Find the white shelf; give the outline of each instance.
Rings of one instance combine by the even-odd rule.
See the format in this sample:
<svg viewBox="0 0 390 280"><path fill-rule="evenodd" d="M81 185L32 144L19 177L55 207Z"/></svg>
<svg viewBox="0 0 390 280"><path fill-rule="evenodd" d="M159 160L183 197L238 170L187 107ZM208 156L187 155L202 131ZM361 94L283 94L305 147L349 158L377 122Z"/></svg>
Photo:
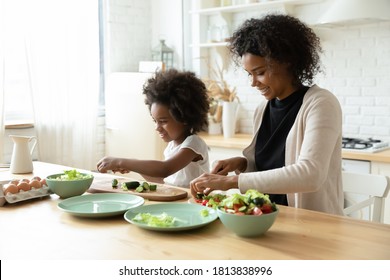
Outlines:
<svg viewBox="0 0 390 280"><path fill-rule="evenodd" d="M214 43L202 43L195 45L190 45L190 47L206 48L217 47L226 47L228 46L228 42L218 42Z"/></svg>
<svg viewBox="0 0 390 280"><path fill-rule="evenodd" d="M202 76L209 76L210 68L214 65L227 65L232 62L229 61L229 57L226 53L229 43L221 40L220 42L211 42L208 40L219 38L218 36L208 36L209 26L230 26L236 18L240 18L241 14L251 13L262 14L273 11L278 11L289 14L293 12L295 6L316 4L324 2L326 0L284 0L264 1L239 5L223 6L218 6L210 7L210 2L204 2L208 0L193 0L190 13L192 20L192 43L188 46L191 48L192 60L192 66L195 72ZM222 38L227 38L226 34L219 36Z"/></svg>
<svg viewBox="0 0 390 280"><path fill-rule="evenodd" d="M256 8L264 8L262 9L277 7L281 5L294 5L309 4L321 2L324 0L276 0L274 1L262 2L256 3L252 3L239 5L219 7L210 8L191 11L190 14L208 15L212 15L222 13L234 13L247 11Z"/></svg>

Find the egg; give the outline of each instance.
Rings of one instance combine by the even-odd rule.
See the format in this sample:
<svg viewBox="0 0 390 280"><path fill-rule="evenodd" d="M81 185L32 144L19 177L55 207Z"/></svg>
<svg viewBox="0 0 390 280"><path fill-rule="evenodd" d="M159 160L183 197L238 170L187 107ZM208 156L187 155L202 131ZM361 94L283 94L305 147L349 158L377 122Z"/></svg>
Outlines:
<svg viewBox="0 0 390 280"><path fill-rule="evenodd" d="M11 184L18 185L19 181L18 179L13 179L8 183Z"/></svg>
<svg viewBox="0 0 390 280"><path fill-rule="evenodd" d="M42 186L47 186L46 179L44 178L40 180Z"/></svg>
<svg viewBox="0 0 390 280"><path fill-rule="evenodd" d="M18 182L21 183L19 182L24 182L28 183L31 181L29 179L23 178L25 179L22 179Z"/></svg>
<svg viewBox="0 0 390 280"><path fill-rule="evenodd" d="M29 184L31 188L38 189L42 187L42 185L40 181L41 180L32 179L34 180L31 180Z"/></svg>
<svg viewBox="0 0 390 280"><path fill-rule="evenodd" d="M5 186L4 191L4 195L7 195L8 193L15 194L19 192L19 191L18 187L14 184L9 184Z"/></svg>
<svg viewBox="0 0 390 280"><path fill-rule="evenodd" d="M41 181L41 178L39 176L35 176L30 180L34 180Z"/></svg>
<svg viewBox="0 0 390 280"><path fill-rule="evenodd" d="M30 184L24 181L21 181L17 186L17 187L19 190L20 192L20 190L27 191L31 190L31 186L29 185Z"/></svg>

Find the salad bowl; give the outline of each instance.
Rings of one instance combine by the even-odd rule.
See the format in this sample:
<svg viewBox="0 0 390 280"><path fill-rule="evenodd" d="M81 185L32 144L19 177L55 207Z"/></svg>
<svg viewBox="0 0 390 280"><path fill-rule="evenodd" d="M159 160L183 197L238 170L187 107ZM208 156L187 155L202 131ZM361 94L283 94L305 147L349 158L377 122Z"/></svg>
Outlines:
<svg viewBox="0 0 390 280"><path fill-rule="evenodd" d="M67 198L76 196L81 195L87 191L91 185L94 178L92 174L82 173L75 170L69 170L62 173L50 175L46 177L46 183L51 191L56 194L62 198Z"/></svg>
<svg viewBox="0 0 390 280"><path fill-rule="evenodd" d="M279 209L271 213L259 215L239 215L228 213L220 209L217 209L217 213L219 218L225 227L233 232L237 235L241 237L254 237L261 236L271 228L275 221L278 215Z"/></svg>
<svg viewBox="0 0 390 280"><path fill-rule="evenodd" d="M278 216L279 210L275 203L271 202L268 195L259 192L251 189L244 194L237 193L233 194L222 200L217 208L218 217L226 228L232 231L237 235L243 237L254 237L262 235L270 229Z"/></svg>

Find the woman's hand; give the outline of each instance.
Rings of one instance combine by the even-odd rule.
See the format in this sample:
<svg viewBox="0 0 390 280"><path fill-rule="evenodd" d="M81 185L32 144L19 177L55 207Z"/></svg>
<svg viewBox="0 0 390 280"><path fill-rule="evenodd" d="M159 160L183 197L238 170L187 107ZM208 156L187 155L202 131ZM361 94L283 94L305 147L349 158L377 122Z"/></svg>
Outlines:
<svg viewBox="0 0 390 280"><path fill-rule="evenodd" d="M212 174L225 175L226 175L230 172L236 172L237 174L242 172L246 169L247 163L246 159L242 157L235 157L227 159L218 161L217 161L211 171Z"/></svg>
<svg viewBox="0 0 390 280"><path fill-rule="evenodd" d="M196 193L202 193L208 195L211 191L216 190L221 190L225 191L232 188L238 188L238 175L232 176L226 176L215 174L206 174L206 173L196 178L190 182L190 187L192 196L196 197Z"/></svg>

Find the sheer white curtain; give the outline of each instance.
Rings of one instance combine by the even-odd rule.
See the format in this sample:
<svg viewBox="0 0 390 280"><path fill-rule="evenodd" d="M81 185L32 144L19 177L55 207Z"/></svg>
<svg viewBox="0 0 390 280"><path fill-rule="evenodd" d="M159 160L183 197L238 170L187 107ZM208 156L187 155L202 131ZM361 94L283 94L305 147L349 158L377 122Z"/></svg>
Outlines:
<svg viewBox="0 0 390 280"><path fill-rule="evenodd" d="M26 48L35 121L35 125L38 141L38 160L88 169L95 168L97 159L97 139L96 134L98 110L99 83L98 0L36 0L32 1L26 0L20 10L25 10Z"/></svg>
<svg viewBox="0 0 390 280"><path fill-rule="evenodd" d="M4 23L3 21L4 17L4 13L3 0L0 0L0 163L3 163L4 147L4 50L3 48L4 44L3 40L4 40L3 32L4 28Z"/></svg>

